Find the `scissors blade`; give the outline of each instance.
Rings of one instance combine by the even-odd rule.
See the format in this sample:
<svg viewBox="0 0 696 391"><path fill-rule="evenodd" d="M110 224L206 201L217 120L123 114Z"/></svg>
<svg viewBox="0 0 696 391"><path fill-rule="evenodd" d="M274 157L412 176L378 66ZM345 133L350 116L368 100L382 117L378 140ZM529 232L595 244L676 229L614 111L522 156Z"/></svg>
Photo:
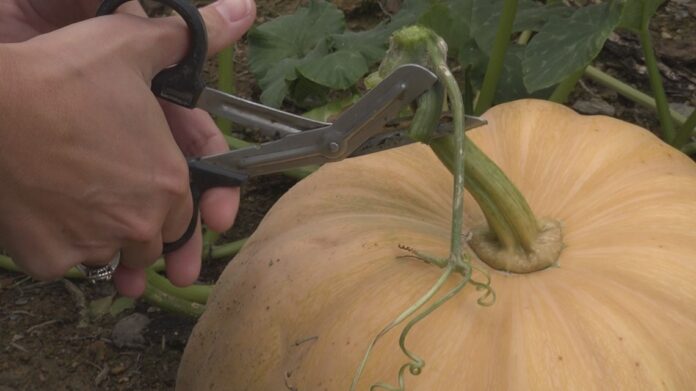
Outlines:
<svg viewBox="0 0 696 391"><path fill-rule="evenodd" d="M229 94L221 91L206 87L203 91L197 103L197 107L216 115L228 119L237 124L265 135L272 138L278 138L308 130L322 128L332 124L329 123L317 121L270 107Z"/></svg>
<svg viewBox="0 0 696 391"><path fill-rule="evenodd" d="M417 141L409 137L407 129L398 128L397 130L370 138L351 154L350 157L355 157L382 151L388 149L395 148L411 144ZM438 125L431 135L432 139L435 139L448 136L453 134L453 126L452 122L445 122ZM487 124L487 121L483 118L471 116L465 116L464 131L482 126Z"/></svg>
<svg viewBox="0 0 696 391"><path fill-rule="evenodd" d="M370 137L390 131L383 126L390 120L396 117L403 107L411 102L434 85L437 80L436 76L426 68L416 65L405 65L396 70L339 117L334 124L287 135L281 139L213 156L203 157L200 161L225 169L247 173L251 176L263 175L282 171L293 168L341 160L347 157Z"/></svg>

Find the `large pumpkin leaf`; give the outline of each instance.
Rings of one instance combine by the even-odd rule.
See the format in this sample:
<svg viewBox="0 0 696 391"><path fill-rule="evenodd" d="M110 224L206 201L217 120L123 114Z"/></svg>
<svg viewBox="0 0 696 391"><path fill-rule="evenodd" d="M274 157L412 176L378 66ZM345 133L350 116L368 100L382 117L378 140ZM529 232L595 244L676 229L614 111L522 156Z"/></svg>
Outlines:
<svg viewBox="0 0 696 391"><path fill-rule="evenodd" d="M276 18L255 28L250 31L248 37L250 44L250 65L254 73L266 73L280 61L289 58L301 58L310 52L329 35L342 32L346 26L343 13L330 3L318 0L312 0L307 8L299 8L296 13Z"/></svg>
<svg viewBox="0 0 696 391"><path fill-rule="evenodd" d="M307 7L298 9L296 13L280 17L252 29L248 36L250 45L249 62L250 68L256 77L263 90L261 98L263 103L277 107L281 104L289 89L287 81L293 79L296 66L302 64L305 57L311 53L331 35L343 32L345 25L343 13L330 3L320 0L312 0Z"/></svg>
<svg viewBox="0 0 696 391"><path fill-rule="evenodd" d="M395 31L403 27L417 23L421 17L432 5L432 1L428 0L404 0L398 13L397 13L392 17L387 26L390 33Z"/></svg>
<svg viewBox="0 0 696 391"><path fill-rule="evenodd" d="M526 98L537 98L544 99L548 97L552 91L552 87L539 90L531 93L527 91L526 87L523 80L522 62L525 55L526 46L514 45L510 45L506 53L503 70L496 90L495 104Z"/></svg>
<svg viewBox="0 0 696 391"><path fill-rule="evenodd" d="M641 29L642 24L651 18L655 13L659 7L666 0L628 0L624 6L619 27L626 28L633 31L637 31Z"/></svg>
<svg viewBox="0 0 696 391"><path fill-rule="evenodd" d="M342 12L332 4L323 0L311 0L307 7L300 8L294 14L279 17L255 28L249 33L249 57L250 67L263 91L261 97L263 103L276 107L280 106L285 98L291 96L296 103L309 95L314 95L323 88L344 89L354 84L368 72L368 67L382 59L386 50L388 39L392 32L403 26L416 23L418 19L430 6L430 0L406 0L397 14L388 21L371 30L357 32L345 31L345 20ZM308 90L312 90L311 94L296 89Z"/></svg>
<svg viewBox="0 0 696 391"><path fill-rule="evenodd" d="M504 4L504 0L474 0L471 21L471 36L475 37L476 41L479 46L485 53L489 53L492 47L498 27ZM557 17L566 16L572 13L572 9L562 4L544 5L532 0L522 0L519 1L512 32L520 32L526 30L539 31L547 21Z"/></svg>
<svg viewBox="0 0 696 391"><path fill-rule="evenodd" d="M371 30L359 31L360 32L347 31L342 34L332 36L335 50L344 50L356 52L362 55L367 64L373 64L381 60L385 53L386 47L391 31L383 24Z"/></svg>
<svg viewBox="0 0 696 391"><path fill-rule="evenodd" d="M369 69L364 57L357 52L346 50L338 50L314 61L304 63L297 68L300 74L309 80L321 85L327 86L338 89L345 89L350 87L356 83Z"/></svg>
<svg viewBox="0 0 696 391"><path fill-rule="evenodd" d="M301 60L297 58L285 58L279 62L260 78L257 76L258 81L262 91L260 98L261 102L272 107L280 107L284 98L289 94L289 83L297 78L296 67L301 64Z"/></svg>
<svg viewBox="0 0 696 391"><path fill-rule="evenodd" d="M618 25L621 17L622 5L618 0L580 8L569 17L559 17L551 19L531 41L528 46L523 61L524 81L528 91L533 92L560 82L570 75L586 67L598 54L609 35Z"/></svg>
<svg viewBox="0 0 696 391"><path fill-rule="evenodd" d="M461 51L466 50L467 46L473 45L473 40L470 33L471 29L471 24L473 0L450 0L448 1L437 1L428 9L423 14L419 19L419 23L431 29L448 43L449 53L452 57L457 57Z"/></svg>

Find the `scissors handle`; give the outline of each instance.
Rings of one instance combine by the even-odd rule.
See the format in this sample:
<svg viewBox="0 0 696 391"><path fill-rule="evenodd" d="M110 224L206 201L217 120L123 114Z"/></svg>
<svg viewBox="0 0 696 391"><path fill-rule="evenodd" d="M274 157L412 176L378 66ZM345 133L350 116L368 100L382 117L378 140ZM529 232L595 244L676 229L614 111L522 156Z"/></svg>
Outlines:
<svg viewBox="0 0 696 391"><path fill-rule="evenodd" d="M190 51L179 63L158 73L152 81L152 90L157 96L182 106L194 108L201 94L205 87L205 83L202 77L202 72L206 59L208 43L205 24L197 8L186 0L155 0L171 8L179 14L187 24L191 39ZM115 12L117 8L129 0L104 0L98 9L97 16L109 15Z"/></svg>
<svg viewBox="0 0 696 391"><path fill-rule="evenodd" d="M179 105L190 108L196 107L198 100L205 88L202 72L206 59L208 42L205 24L197 8L187 0L155 0L160 3L171 8L181 16L187 24L191 41L189 53L176 65L166 69L157 74L152 81L151 89L155 95ZM193 214L186 231L182 237L173 242L163 243L163 253L169 253L181 247L191 238L194 233L198 222L200 198L205 191L214 187L237 187L248 179L248 174L221 169L196 159L188 161L190 176L191 191L193 199ZM104 0L98 9L97 16L109 15L113 13L128 0Z"/></svg>
<svg viewBox="0 0 696 391"><path fill-rule="evenodd" d="M163 254L167 254L176 250L183 246L193 235L197 226L199 214L200 199L203 193L211 188L220 187L237 187L247 181L249 177L248 173L238 172L221 168L217 166L198 159L193 159L188 162L190 179L190 185L193 202L193 213L186 231L177 241L163 243Z"/></svg>

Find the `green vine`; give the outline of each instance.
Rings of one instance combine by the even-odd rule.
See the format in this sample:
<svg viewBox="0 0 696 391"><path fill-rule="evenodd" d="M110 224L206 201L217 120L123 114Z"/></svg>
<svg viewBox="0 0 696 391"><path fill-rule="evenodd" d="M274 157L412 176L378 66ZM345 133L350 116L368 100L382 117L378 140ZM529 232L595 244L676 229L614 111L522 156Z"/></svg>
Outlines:
<svg viewBox="0 0 696 391"><path fill-rule="evenodd" d="M404 391L406 370L412 375L419 375L425 365L425 360L406 348L406 339L410 331L415 325L453 297L470 282L478 289L487 291L478 302L483 305L491 305L496 298L490 286L490 279L484 271L486 278L484 282L479 282L472 279L472 273L475 268L471 262L471 256L464 256L462 243L463 211L463 202L465 179L465 171L464 156L466 141L464 129L464 106L460 89L446 62L446 45L443 40L428 29L418 26L403 29L395 34L402 43L406 42L413 48L425 49L427 60L442 83L450 102L450 108L452 112L456 150L454 154L454 181L450 254L446 260L422 254L407 247L399 246L410 252L410 256L445 269L434 285L411 306L381 330L369 345L363 359L357 369L351 385L351 391L355 390L374 347L378 341L391 330L413 316L403 329L400 335L399 344L400 348L409 361L401 366L397 376L397 386L382 382L372 383L370 390L384 389L390 391ZM433 100L433 95L425 95L424 99L419 100L419 108L414 119L413 132L421 132L424 124L428 129L434 129L431 123L420 123L424 121L439 121L439 116L433 118L432 112L441 110L443 98L438 102ZM432 300L453 273L461 274L462 279L455 287L421 311L425 304ZM410 61L408 53L398 53L399 61ZM421 110L427 114L418 115ZM425 101L428 106L422 106Z"/></svg>

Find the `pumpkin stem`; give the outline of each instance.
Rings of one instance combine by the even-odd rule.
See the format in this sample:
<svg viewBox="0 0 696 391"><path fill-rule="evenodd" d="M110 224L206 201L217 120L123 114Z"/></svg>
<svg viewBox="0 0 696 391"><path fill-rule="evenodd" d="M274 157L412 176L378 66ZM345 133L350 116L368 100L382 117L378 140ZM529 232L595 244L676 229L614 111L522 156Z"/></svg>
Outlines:
<svg viewBox="0 0 696 391"><path fill-rule="evenodd" d="M544 269L556 263L562 249L562 238L560 222L537 219L523 196L497 165L484 154L469 138L464 135L463 163L455 160L458 156L456 135L442 138L431 139L431 133L438 125L445 101L446 96L449 100L453 116L463 115L463 107L460 89L456 80L447 67L446 57L447 47L443 40L432 31L422 26L410 26L394 33L387 54L376 75L370 77L372 82L389 74L395 67L407 63L416 63L431 68L437 75L443 85L433 89L419 98L418 107L409 134L413 138L429 144L442 163L455 175L459 165L463 164L466 172L464 185L481 208L488 226L474 229L468 244L482 261L495 269L517 273L527 273ZM455 202L462 197L455 197Z"/></svg>

